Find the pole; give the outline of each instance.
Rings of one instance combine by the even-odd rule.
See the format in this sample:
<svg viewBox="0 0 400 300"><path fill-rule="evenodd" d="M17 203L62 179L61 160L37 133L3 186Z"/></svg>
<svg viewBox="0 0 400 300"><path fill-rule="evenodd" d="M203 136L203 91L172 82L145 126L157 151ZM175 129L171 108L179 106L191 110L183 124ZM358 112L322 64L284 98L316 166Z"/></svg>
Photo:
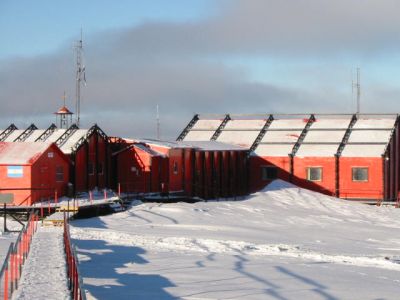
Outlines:
<svg viewBox="0 0 400 300"><path fill-rule="evenodd" d="M4 203L4 232L7 232L6 219L6 203Z"/></svg>

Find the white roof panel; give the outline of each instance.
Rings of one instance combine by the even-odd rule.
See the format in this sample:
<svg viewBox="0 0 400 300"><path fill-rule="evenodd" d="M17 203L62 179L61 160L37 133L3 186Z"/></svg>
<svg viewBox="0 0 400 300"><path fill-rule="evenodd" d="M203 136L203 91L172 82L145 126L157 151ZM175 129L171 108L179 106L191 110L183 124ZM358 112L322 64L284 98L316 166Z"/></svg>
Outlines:
<svg viewBox="0 0 400 300"><path fill-rule="evenodd" d="M341 143L342 140L345 134L346 130L330 131L314 131L310 130L306 135L303 141L304 143L311 142L315 143L320 142L334 142Z"/></svg>
<svg viewBox="0 0 400 300"><path fill-rule="evenodd" d="M71 153L71 149L79 140L81 138L86 135L86 134L88 131L88 129L77 129L73 134L73 135L68 138L64 145L62 145L61 149L64 153L68 154Z"/></svg>
<svg viewBox="0 0 400 300"><path fill-rule="evenodd" d="M310 128L315 129L347 129L350 123L351 119L350 115L349 117L345 118L337 118L333 119L317 118L316 119L312 124Z"/></svg>
<svg viewBox="0 0 400 300"><path fill-rule="evenodd" d="M15 130L3 141L6 142L12 142L20 135L25 131L23 130Z"/></svg>
<svg viewBox="0 0 400 300"><path fill-rule="evenodd" d="M301 134L302 130L272 131L268 131L267 129L267 131L263 138L260 142L275 142L279 143L280 142L287 143L291 143L295 144Z"/></svg>
<svg viewBox="0 0 400 300"><path fill-rule="evenodd" d="M298 129L303 130L306 125L308 121L308 119L276 119L278 120L273 120L269 127L269 129Z"/></svg>
<svg viewBox="0 0 400 300"><path fill-rule="evenodd" d="M217 137L217 141L240 146L247 148L251 147L257 137L259 133L259 131L222 131L218 138Z"/></svg>
<svg viewBox="0 0 400 300"><path fill-rule="evenodd" d="M45 132L45 130L39 129L35 130L28 136L24 142L34 142L39 136Z"/></svg>
<svg viewBox="0 0 400 300"><path fill-rule="evenodd" d="M214 141L187 141L183 142L178 142L178 143L183 145L184 146L188 146L196 148L199 148L203 150L210 151L219 151L223 150L227 151L234 150L244 150L248 149L235 145L220 142Z"/></svg>
<svg viewBox="0 0 400 300"><path fill-rule="evenodd" d="M203 141L210 140L213 135L216 132L214 131L189 131L188 133L183 140L186 141Z"/></svg>
<svg viewBox="0 0 400 300"><path fill-rule="evenodd" d="M342 153L343 158L344 157L380 157L384 152L386 146L384 145L346 145Z"/></svg>
<svg viewBox="0 0 400 300"><path fill-rule="evenodd" d="M58 138L59 138L65 133L66 129L56 129L46 140L46 142L56 142Z"/></svg>
<svg viewBox="0 0 400 300"><path fill-rule="evenodd" d="M297 151L296 156L301 157L331 157L335 155L340 144L339 142L338 144L321 145L321 144L317 145L313 144L313 145L308 144L304 144L300 146L299 150Z"/></svg>
<svg viewBox="0 0 400 300"><path fill-rule="evenodd" d="M271 145L259 144L254 153L260 156L280 156L287 157L292 151L293 145L284 144L280 145L272 144Z"/></svg>
<svg viewBox="0 0 400 300"><path fill-rule="evenodd" d="M396 120L396 116L388 117L390 116L387 117L378 119L376 118L359 118L356 122L353 128L385 128L392 129L394 126Z"/></svg>
<svg viewBox="0 0 400 300"><path fill-rule="evenodd" d="M249 120L243 119L245 120L239 119L235 120L229 120L224 129L236 129L234 130L241 129L252 129L261 130L264 126L266 122L266 120L265 119L257 120Z"/></svg>
<svg viewBox="0 0 400 300"><path fill-rule="evenodd" d="M212 130L214 131L218 129L218 128L221 124L223 120L215 120L199 119L192 128L191 130L196 129L207 129Z"/></svg>
<svg viewBox="0 0 400 300"><path fill-rule="evenodd" d="M348 142L350 143L355 142L366 142L364 143L373 142L379 142L388 143L391 134L391 130L365 130L357 131L355 130L351 132Z"/></svg>

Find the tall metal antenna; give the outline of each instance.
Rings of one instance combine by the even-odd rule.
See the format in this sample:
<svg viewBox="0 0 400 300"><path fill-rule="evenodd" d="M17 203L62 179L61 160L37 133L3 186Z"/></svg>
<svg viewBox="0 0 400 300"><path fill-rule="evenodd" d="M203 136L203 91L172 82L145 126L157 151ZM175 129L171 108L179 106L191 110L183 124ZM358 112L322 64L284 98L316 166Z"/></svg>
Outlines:
<svg viewBox="0 0 400 300"><path fill-rule="evenodd" d="M83 64L83 60L82 56L83 52L83 38L82 27L81 29L81 33L80 40L76 43L75 47L76 55L76 110L75 108L76 114L76 124L79 128L80 122L80 115L81 95L81 85L83 82L86 86L85 66Z"/></svg>
<svg viewBox="0 0 400 300"><path fill-rule="evenodd" d="M159 141L160 137L160 123L159 110L159 106L157 103L156 108L156 115L157 131L157 138Z"/></svg>
<svg viewBox="0 0 400 300"><path fill-rule="evenodd" d="M356 101L357 99L356 106L356 113L359 114L360 112L360 108L361 102L360 104L361 96L361 91L360 74L360 69L361 68L357 67L356 72L356 84L352 79L352 96L354 93L353 91L355 87L356 89Z"/></svg>

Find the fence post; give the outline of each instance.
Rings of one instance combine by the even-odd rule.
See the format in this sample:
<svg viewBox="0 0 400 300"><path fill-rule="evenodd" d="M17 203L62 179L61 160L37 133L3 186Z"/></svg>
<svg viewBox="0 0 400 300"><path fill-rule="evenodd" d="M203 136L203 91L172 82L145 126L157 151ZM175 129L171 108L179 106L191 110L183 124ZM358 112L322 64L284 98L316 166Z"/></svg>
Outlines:
<svg viewBox="0 0 400 300"><path fill-rule="evenodd" d="M8 266L6 266L5 273L4 291L4 299L7 300L8 300Z"/></svg>
<svg viewBox="0 0 400 300"><path fill-rule="evenodd" d="M122 184L118 183L118 195L120 198L121 194L121 185Z"/></svg>
<svg viewBox="0 0 400 300"><path fill-rule="evenodd" d="M58 202L58 193L56 189L55 191L55 204L59 203Z"/></svg>

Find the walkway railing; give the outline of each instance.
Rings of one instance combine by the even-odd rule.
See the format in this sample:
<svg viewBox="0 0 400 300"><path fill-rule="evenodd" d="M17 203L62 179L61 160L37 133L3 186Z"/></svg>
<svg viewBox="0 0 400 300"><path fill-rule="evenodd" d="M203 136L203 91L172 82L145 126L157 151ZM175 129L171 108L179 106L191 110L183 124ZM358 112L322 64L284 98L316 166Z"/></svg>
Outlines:
<svg viewBox="0 0 400 300"><path fill-rule="evenodd" d="M79 271L78 264L79 262L77 258L75 247L72 245L70 235L68 220L64 213L64 235L63 233L65 251L67 263L67 271L69 282L69 287L71 294L73 300L86 300L86 296L85 291L83 288L83 281Z"/></svg>
<svg viewBox="0 0 400 300"><path fill-rule="evenodd" d="M29 217L28 221L24 226L19 235L15 243L11 243L6 256L2 267L0 273L0 299L4 299L6 300L11 299L13 292L18 289L18 283L22 273L23 266L28 256L33 236L37 230L38 218L37 213L31 213Z"/></svg>

